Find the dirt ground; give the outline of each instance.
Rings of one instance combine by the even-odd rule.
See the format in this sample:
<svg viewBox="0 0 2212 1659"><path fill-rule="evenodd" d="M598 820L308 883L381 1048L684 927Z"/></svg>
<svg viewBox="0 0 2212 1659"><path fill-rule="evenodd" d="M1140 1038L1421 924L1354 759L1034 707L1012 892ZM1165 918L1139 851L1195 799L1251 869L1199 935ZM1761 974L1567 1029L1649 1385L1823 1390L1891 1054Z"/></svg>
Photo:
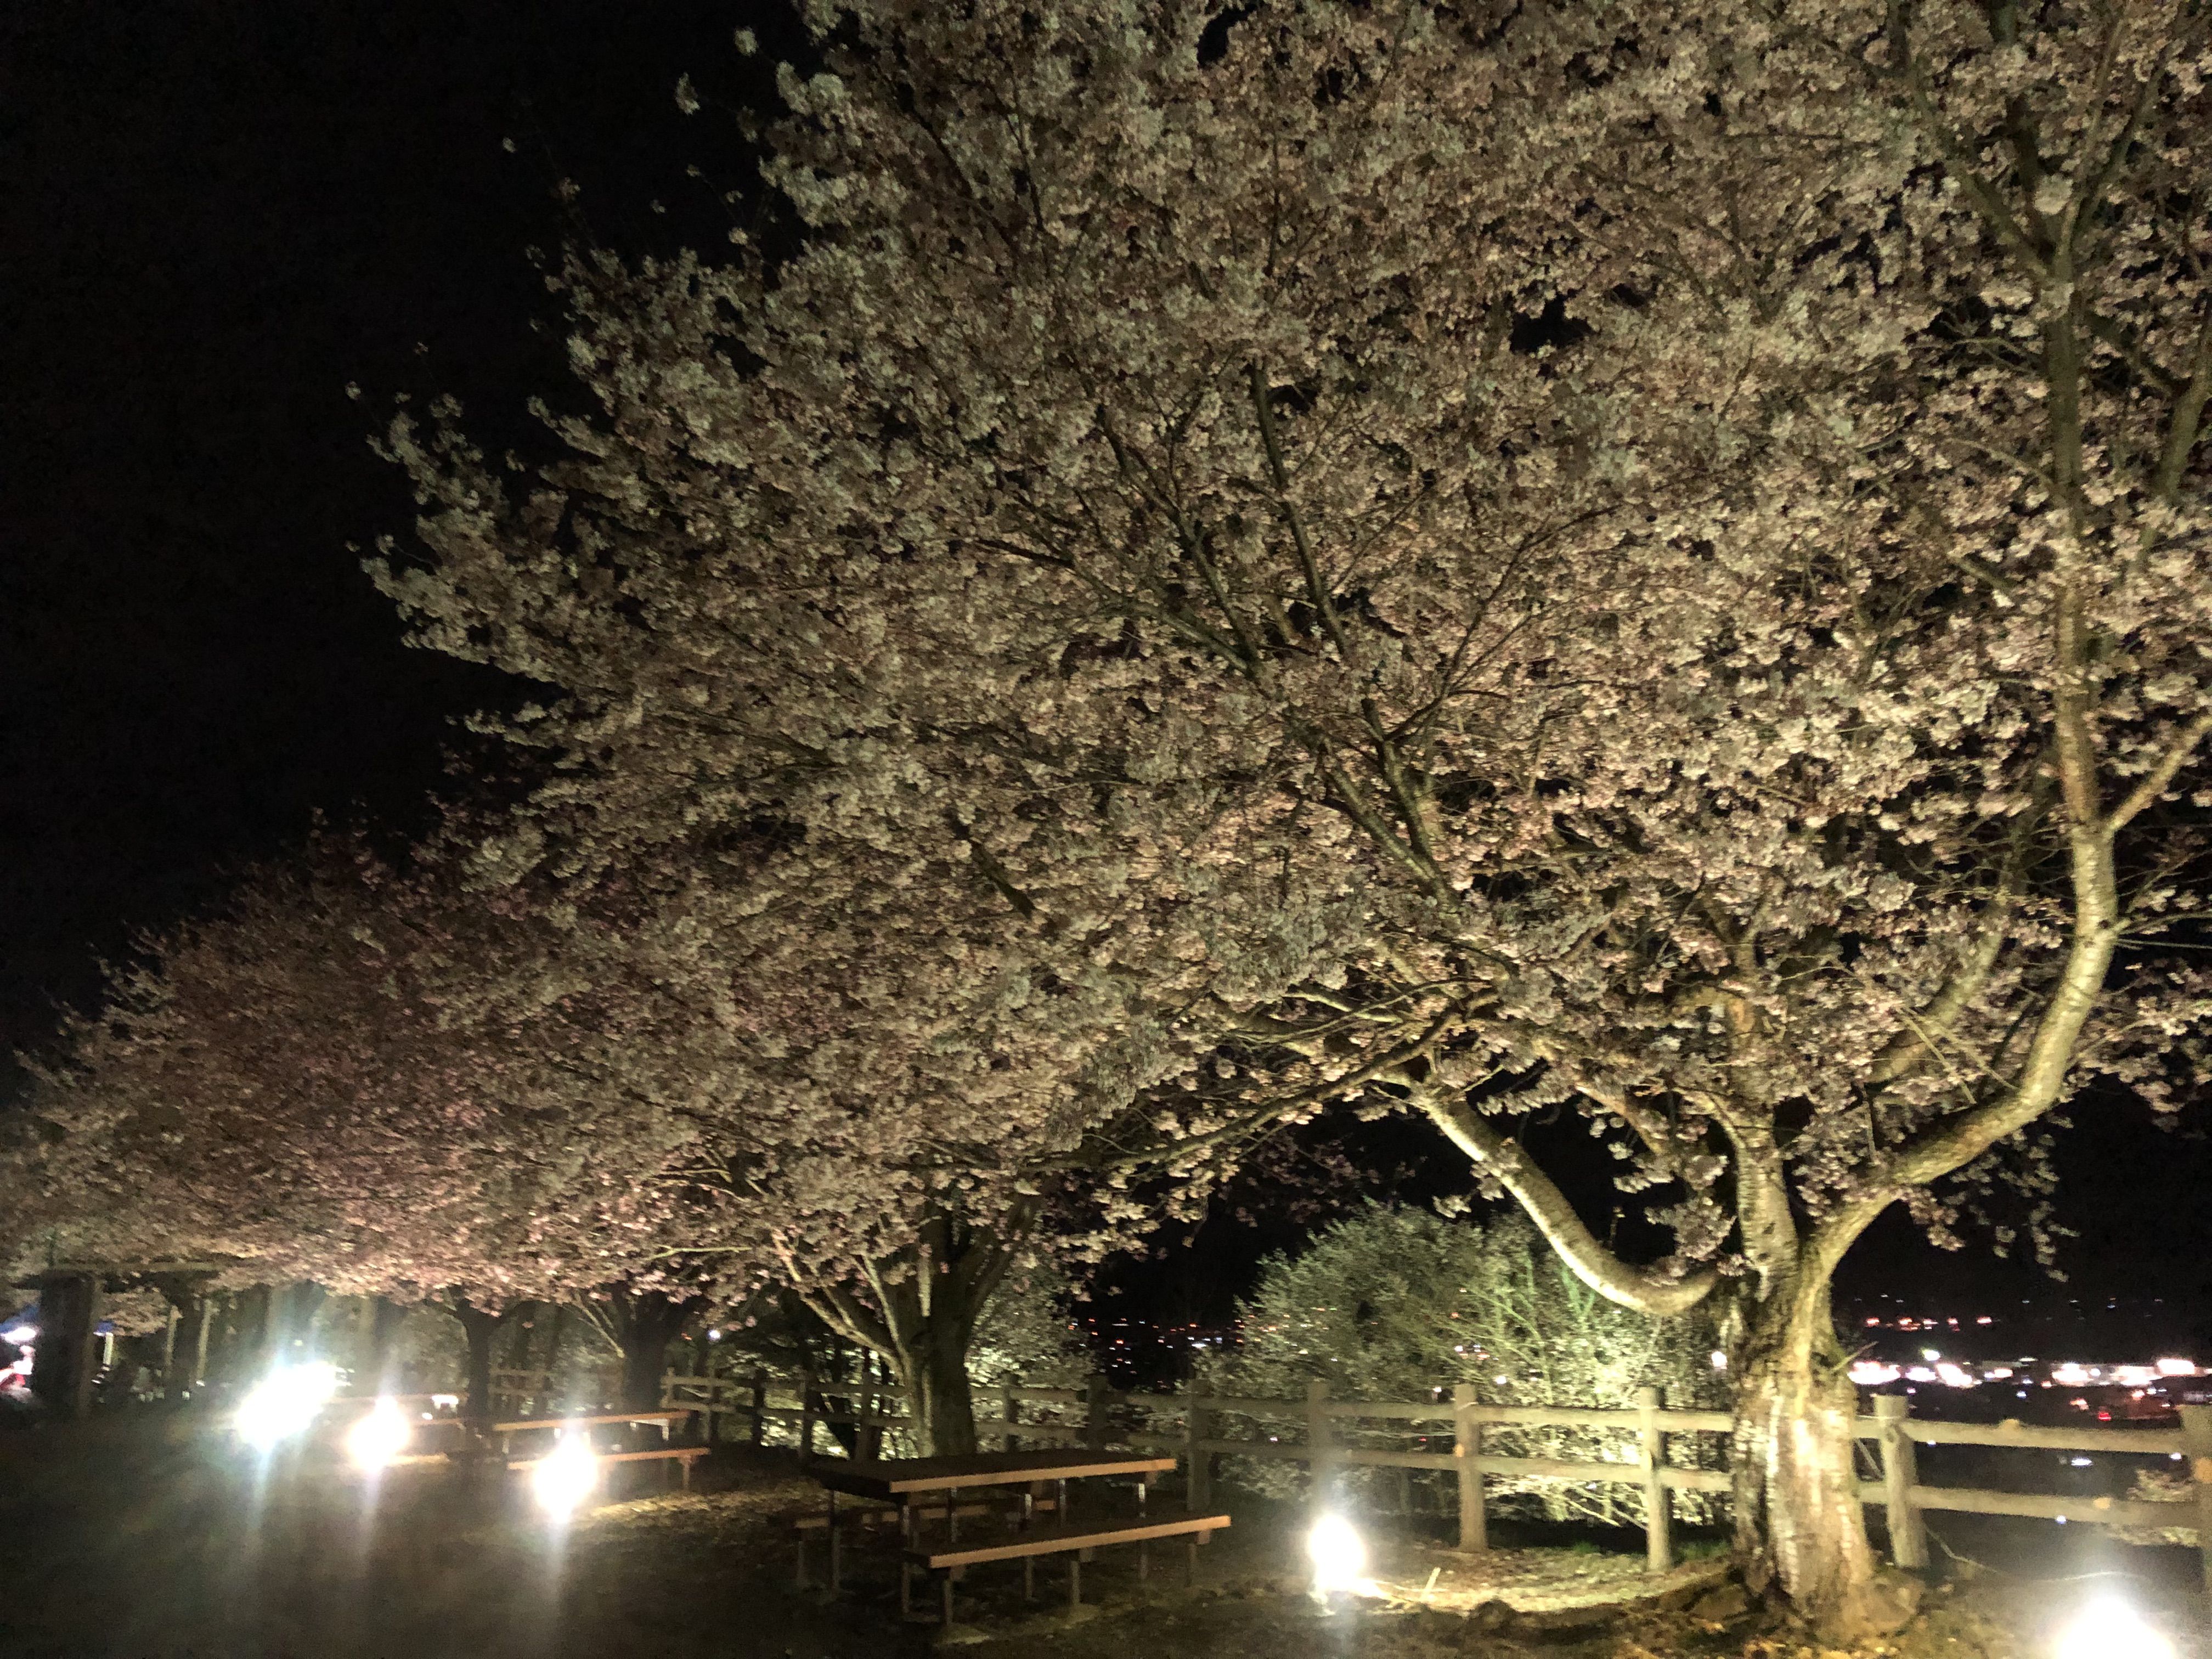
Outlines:
<svg viewBox="0 0 2212 1659"><path fill-rule="evenodd" d="M434 1463L391 1470L375 1490L330 1459L310 1455L264 1474L192 1419L150 1416L0 1436L0 1659L504 1659L507 1655L606 1659L890 1659L947 1645L933 1623L900 1621L889 1547L856 1547L842 1597L795 1588L789 1516L819 1502L786 1454L717 1453L687 1493L658 1492L658 1469L629 1470L644 1491L589 1509L563 1530L547 1526L515 1481ZM962 1587L955 1644L982 1659L1839 1659L1708 1595L1720 1565L1693 1560L1662 1583L1644 1576L1641 1554L1595 1548L1500 1548L1470 1559L1412 1530L1373 1528L1377 1598L1324 1612L1304 1592L1295 1516L1284 1507L1231 1498L1236 1525L1201 1553L1195 1584L1184 1586L1180 1551L1161 1550L1140 1584L1133 1549L1109 1550L1084 1572L1085 1609L1070 1618L1063 1565L1041 1565L1036 1602L1024 1602L1018 1568L979 1568ZM1929 1613L1887 1659L2043 1659L2054 1621L2097 1580L2028 1583L1986 1574L1934 1594ZM2183 1639L2186 1659L2212 1659L2203 1605L2182 1595L2172 1565L2123 1586Z"/></svg>

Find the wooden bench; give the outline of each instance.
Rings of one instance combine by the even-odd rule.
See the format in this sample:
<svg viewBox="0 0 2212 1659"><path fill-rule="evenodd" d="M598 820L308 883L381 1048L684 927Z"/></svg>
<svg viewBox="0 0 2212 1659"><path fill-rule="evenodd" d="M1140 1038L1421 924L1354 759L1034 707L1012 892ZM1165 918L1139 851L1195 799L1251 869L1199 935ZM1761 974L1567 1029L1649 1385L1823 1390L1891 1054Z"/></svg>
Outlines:
<svg viewBox="0 0 2212 1659"><path fill-rule="evenodd" d="M709 1448L703 1446L690 1447L667 1447L635 1451L592 1454L599 1463L624 1463L655 1461L677 1462L681 1465L683 1487L688 1492L692 1464L709 1455ZM542 1458L509 1460L506 1467L511 1471L526 1470L543 1462Z"/></svg>
<svg viewBox="0 0 2212 1659"><path fill-rule="evenodd" d="M1057 1509L1055 1500L1048 1497L994 1502L979 1498L950 1505L943 1502L901 1504L866 1503L830 1513L811 1510L788 1518L797 1539L796 1586L802 1590L811 1587L807 1571L806 1544L810 1534L829 1534L829 1588L834 1591L842 1588L839 1527L848 1521L863 1527L896 1526L905 1536L910 1525L920 1522L994 1516L1016 1518Z"/></svg>
<svg viewBox="0 0 2212 1659"><path fill-rule="evenodd" d="M1069 1557L1069 1596L1071 1607L1081 1604L1080 1566L1098 1547L1135 1542L1139 1547L1139 1579L1147 1575L1146 1546L1152 1540L1180 1537L1187 1543L1187 1573L1194 1580L1197 1548L1215 1531L1231 1526L1228 1514L1153 1514L1122 1522L1057 1528L1025 1532L1000 1541L909 1549L902 1563L901 1607L902 1616L910 1612L910 1574L917 1566L939 1577L941 1621L948 1627L953 1623L953 1586L969 1566L1019 1559L1024 1565L1024 1595L1034 1595L1034 1563L1038 1557L1065 1553Z"/></svg>

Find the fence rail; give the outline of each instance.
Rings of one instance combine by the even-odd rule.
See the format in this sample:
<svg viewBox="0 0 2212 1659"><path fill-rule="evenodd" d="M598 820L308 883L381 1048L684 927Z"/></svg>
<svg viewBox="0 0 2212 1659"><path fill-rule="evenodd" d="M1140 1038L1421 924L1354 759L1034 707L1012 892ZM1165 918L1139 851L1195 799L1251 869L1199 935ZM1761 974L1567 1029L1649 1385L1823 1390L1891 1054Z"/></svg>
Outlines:
<svg viewBox="0 0 2212 1659"><path fill-rule="evenodd" d="M1674 1565L1669 1495L1673 1491L1729 1492L1729 1473L1668 1462L1668 1436L1729 1433L1734 1423L1727 1412L1664 1408L1656 1389L1642 1389L1637 1407L1616 1409L1482 1404L1461 1383L1449 1399L1390 1402L1332 1400L1326 1382L1314 1382L1304 1401L1219 1396L1197 1388L1159 1395L1115 1391L1097 1377L1083 1389L1005 1385L979 1390L979 1398L997 1397L1000 1416L977 1419L977 1431L1011 1447L1023 1439L1174 1450L1182 1456L1191 1504L1208 1504L1217 1455L1308 1463L1320 1477L1334 1467L1374 1467L1455 1474L1462 1548L1486 1548L1486 1476L1637 1486L1644 1492L1648 1565L1662 1571ZM1856 1419L1856 1438L1875 1443L1881 1474L1857 1486L1861 1504L1883 1509L1896 1565L1921 1569L1929 1564L1925 1514L1931 1510L2195 1531L2203 1556L2206 1586L2212 1589L2212 1406L2183 1406L2179 1428L2053 1427L2019 1423L1976 1425L1912 1419L1905 1397L1878 1395L1872 1415ZM2190 1495L2179 1503L2069 1497L1923 1485L1917 1478L1916 1451L1919 1444L2073 1450L2187 1458ZM796 1425L801 1446L811 1452L819 1425L854 1429L862 1456L878 1455L882 1434L910 1427L910 1419L888 1411L905 1393L890 1383L832 1381L807 1375L687 1376L671 1371L664 1378L664 1403L700 1406L712 1438L718 1417L744 1419L756 1444L770 1422ZM1634 1458L1613 1462L1501 1455L1484 1451L1481 1435L1486 1428L1568 1427L1618 1431L1634 1436ZM1449 1452L1387 1449L1340 1443L1336 1425L1358 1421L1447 1424L1454 1443ZM1302 1423L1302 1441L1224 1437L1215 1432L1221 1415ZM1182 1432L1112 1425L1111 1413L1130 1410L1183 1418ZM1073 1410L1074 1420L1022 1416L1023 1406ZM793 1398L789 1407L770 1403L777 1389Z"/></svg>

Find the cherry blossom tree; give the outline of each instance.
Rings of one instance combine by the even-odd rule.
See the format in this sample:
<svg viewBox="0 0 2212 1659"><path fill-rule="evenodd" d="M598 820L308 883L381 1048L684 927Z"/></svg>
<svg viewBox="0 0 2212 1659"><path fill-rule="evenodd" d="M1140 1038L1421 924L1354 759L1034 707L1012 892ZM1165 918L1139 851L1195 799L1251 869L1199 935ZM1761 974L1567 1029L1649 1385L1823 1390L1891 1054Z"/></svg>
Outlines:
<svg viewBox="0 0 2212 1659"><path fill-rule="evenodd" d="M505 1311L530 1298L586 1291L635 1272L655 1273L653 1255L681 1205L647 1174L688 1139L682 1121L631 1101L579 1096L569 1057L584 1044L650 1040L651 1033L615 1023L636 1009L612 993L548 985L546 919L507 894L484 898L459 890L434 866L404 876L356 842L331 837L296 865L257 872L222 912L148 945L143 965L118 978L106 1008L71 1024L57 1060L42 1066L18 1224L46 1244L116 1260L213 1257L240 1285L313 1282L344 1292L435 1299L459 1319L470 1340L472 1410L487 1411L491 1345Z"/></svg>
<svg viewBox="0 0 2212 1659"><path fill-rule="evenodd" d="M1055 1086L1002 1096L1006 1139L962 1137L978 1176L1126 1149L1203 1182L1272 1126L1331 1108L1420 1115L1603 1296L1657 1316L1718 1299L1729 1318L1738 1544L1748 1574L1839 1638L1897 1621L1908 1600L1874 1571L1851 1469L1852 1396L1828 1304L1835 1266L1878 1213L1903 1202L1942 1240L2010 1158L2038 1182L2036 1124L2100 1074L2169 1107L2197 1074L2205 986L2155 947L2201 909L2206 403L2203 23L2169 7L1559 6L1445 17L1413 7L933 9L885 3L817 10L828 70L786 78L772 177L808 233L783 264L571 260L572 358L597 413L552 422L565 456L509 475L470 447L450 405L390 436L422 492L425 560L378 566L428 642L560 687L514 733L566 757L563 786L507 848L519 866L590 869L768 823L791 850L781 879L825 920L854 868L998 907L956 936L985 981L1063 988L981 1040L944 1030L911 1119L963 1097L1004 1042L1060 1044ZM1615 1253L1512 1134L1516 1117L1564 1103L1585 1115L1674 1246L1656 1261ZM925 951L911 1006L957 1008Z"/></svg>

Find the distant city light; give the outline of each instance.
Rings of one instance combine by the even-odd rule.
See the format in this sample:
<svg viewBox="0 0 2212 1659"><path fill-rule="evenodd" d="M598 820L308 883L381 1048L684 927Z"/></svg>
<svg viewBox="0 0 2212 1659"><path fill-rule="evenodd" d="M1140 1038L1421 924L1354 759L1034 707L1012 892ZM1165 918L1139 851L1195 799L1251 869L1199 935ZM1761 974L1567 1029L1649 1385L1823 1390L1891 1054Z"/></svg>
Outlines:
<svg viewBox="0 0 2212 1659"><path fill-rule="evenodd" d="M1931 1364L1942 1360L1943 1357L1940 1352L1932 1348L1923 1348L1920 1352L1923 1359Z"/></svg>
<svg viewBox="0 0 2212 1659"><path fill-rule="evenodd" d="M336 1366L319 1361L277 1367L248 1392L239 1406L234 1425L241 1439L258 1451L267 1452L283 1441L309 1428L322 1408L337 1393L338 1380Z"/></svg>
<svg viewBox="0 0 2212 1659"><path fill-rule="evenodd" d="M1852 1364L1849 1371L1850 1379L1856 1384L1864 1387L1879 1387L1896 1381L1901 1374L1897 1367L1870 1359L1862 1359Z"/></svg>

